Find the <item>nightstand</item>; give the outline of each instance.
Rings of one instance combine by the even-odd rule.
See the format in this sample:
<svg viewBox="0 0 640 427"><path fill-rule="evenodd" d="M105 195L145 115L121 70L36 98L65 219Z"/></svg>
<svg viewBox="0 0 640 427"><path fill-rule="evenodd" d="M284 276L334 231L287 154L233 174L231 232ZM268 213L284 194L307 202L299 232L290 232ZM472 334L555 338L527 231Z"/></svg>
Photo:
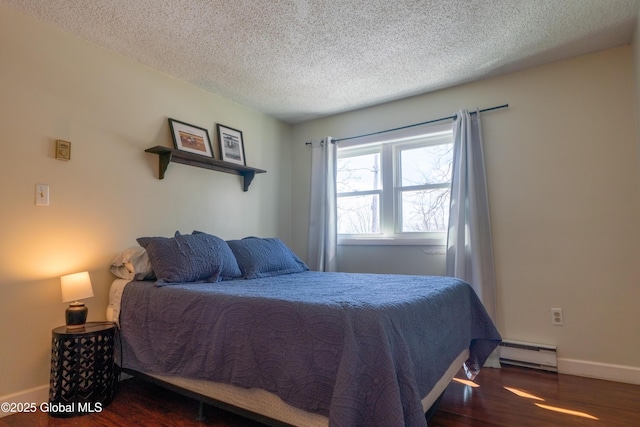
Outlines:
<svg viewBox="0 0 640 427"><path fill-rule="evenodd" d="M65 325L52 330L52 347L49 404L49 415L57 417L70 417L95 412L100 412L104 406L108 405L114 397L117 381L115 372L114 355L116 324L109 322L87 322L83 329L68 329Z"/></svg>

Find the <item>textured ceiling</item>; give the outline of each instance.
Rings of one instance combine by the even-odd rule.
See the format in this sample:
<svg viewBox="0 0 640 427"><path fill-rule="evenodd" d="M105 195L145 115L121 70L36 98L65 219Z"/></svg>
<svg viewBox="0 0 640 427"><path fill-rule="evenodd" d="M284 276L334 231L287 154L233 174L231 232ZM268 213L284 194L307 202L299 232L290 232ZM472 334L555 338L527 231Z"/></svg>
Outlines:
<svg viewBox="0 0 640 427"><path fill-rule="evenodd" d="M372 105L629 43L632 36L639 5L636 0L228 0L0 0L0 3L137 61L249 107L293 123Z"/></svg>

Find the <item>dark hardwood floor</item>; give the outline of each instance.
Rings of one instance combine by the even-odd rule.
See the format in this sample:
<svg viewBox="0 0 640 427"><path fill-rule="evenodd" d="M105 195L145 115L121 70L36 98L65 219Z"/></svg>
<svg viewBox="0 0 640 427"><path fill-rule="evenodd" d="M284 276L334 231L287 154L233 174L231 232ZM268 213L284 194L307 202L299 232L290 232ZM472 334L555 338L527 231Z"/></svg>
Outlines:
<svg viewBox="0 0 640 427"><path fill-rule="evenodd" d="M472 385L466 385L455 380L449 385L435 414L429 423L429 427L470 426L596 426L601 427L624 426L640 426L640 386L537 371L513 367L503 367L503 369L483 369ZM0 427L59 426L177 426L258 427L263 425L209 406L204 407L204 421L197 421L198 404L193 400L137 379L129 379L121 382L115 400L100 413L65 419L51 417L41 412L30 414L16 414L0 419Z"/></svg>
<svg viewBox="0 0 640 427"><path fill-rule="evenodd" d="M448 386L440 405L429 426L434 427L461 426L576 426L622 427L640 426L640 385L635 385L546 372L514 367L504 367L500 369L483 369L475 380L473 385L465 385L455 380ZM464 378L461 374L456 378Z"/></svg>

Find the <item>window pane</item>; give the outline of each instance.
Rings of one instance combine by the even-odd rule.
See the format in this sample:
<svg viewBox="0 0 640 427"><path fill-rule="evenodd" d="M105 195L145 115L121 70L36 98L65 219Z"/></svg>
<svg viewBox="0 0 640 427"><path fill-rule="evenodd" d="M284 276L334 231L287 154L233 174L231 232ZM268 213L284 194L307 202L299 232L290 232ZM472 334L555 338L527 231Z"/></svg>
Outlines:
<svg viewBox="0 0 640 427"><path fill-rule="evenodd" d="M369 154L342 158L337 159L337 174L336 181L338 193L358 191L376 190L381 188L380 153L373 153Z"/></svg>
<svg viewBox="0 0 640 427"><path fill-rule="evenodd" d="M453 150L453 144L442 144L444 145L425 146L417 148L401 150L401 186L406 186L445 183L450 182Z"/></svg>
<svg viewBox="0 0 640 427"><path fill-rule="evenodd" d="M450 189L438 189L414 191L406 191L401 193L402 213L402 232L427 232L446 231L448 226Z"/></svg>
<svg viewBox="0 0 640 427"><path fill-rule="evenodd" d="M380 198L378 194L371 195L344 197L338 197L337 202L337 208L338 234L361 234L378 233L380 230Z"/></svg>

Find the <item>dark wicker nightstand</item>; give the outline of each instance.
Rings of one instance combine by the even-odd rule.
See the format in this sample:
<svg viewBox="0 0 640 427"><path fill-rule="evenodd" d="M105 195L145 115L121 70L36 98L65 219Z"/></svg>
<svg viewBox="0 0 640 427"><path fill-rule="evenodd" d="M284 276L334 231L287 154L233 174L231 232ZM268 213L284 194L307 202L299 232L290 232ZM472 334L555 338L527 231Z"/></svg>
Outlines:
<svg viewBox="0 0 640 427"><path fill-rule="evenodd" d="M114 354L116 327L115 323L105 322L88 322L82 330L67 329L65 325L52 330L52 346L51 369L49 403L49 415L57 417L70 417L99 411L111 402L115 393L117 382L115 371Z"/></svg>

